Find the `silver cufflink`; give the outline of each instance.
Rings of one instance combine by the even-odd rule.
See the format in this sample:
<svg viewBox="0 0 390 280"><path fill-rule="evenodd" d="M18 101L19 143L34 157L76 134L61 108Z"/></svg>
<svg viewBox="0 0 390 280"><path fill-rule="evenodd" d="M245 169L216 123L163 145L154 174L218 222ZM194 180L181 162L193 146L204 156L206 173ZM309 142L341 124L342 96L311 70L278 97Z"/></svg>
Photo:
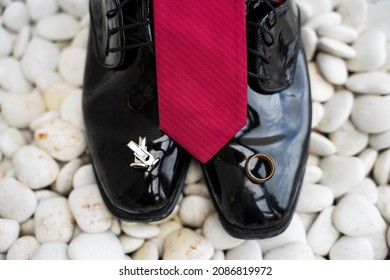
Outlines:
<svg viewBox="0 0 390 280"><path fill-rule="evenodd" d="M150 172L151 171L157 166L160 160L160 158L156 158L151 154L147 151L146 142L146 138L139 137L139 142L138 144L133 141L130 141L127 146L131 149L134 153L135 158L133 163L130 164L130 167L138 169L145 169Z"/></svg>

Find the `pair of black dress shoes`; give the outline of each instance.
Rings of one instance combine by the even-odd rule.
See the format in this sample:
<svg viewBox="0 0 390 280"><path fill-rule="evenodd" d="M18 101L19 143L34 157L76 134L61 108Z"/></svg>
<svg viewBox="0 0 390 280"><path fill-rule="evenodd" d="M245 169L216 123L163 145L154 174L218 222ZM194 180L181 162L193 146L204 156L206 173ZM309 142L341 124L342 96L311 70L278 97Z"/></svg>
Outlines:
<svg viewBox="0 0 390 280"><path fill-rule="evenodd" d="M311 118L311 107L309 83L305 59L300 44L299 32L300 28L298 10L291 0L247 0L248 82L248 106L247 123L223 149L203 167L211 198L226 231L233 236L246 239L263 238L274 236L284 231L292 218L302 183L307 155ZM91 24L84 83L83 108L86 129L92 161L100 190L108 209L118 218L130 221L153 221L165 218L172 212L179 198L191 158L189 154L159 129L155 63L153 40L153 17L151 0L90 0Z"/></svg>

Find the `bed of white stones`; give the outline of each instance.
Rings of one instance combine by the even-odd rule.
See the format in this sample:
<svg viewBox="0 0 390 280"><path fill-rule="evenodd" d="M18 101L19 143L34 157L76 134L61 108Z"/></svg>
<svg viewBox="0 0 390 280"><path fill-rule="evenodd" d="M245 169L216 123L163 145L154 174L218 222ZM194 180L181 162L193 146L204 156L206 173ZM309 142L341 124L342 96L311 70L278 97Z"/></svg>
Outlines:
<svg viewBox="0 0 390 280"><path fill-rule="evenodd" d="M194 161L187 177L182 200L168 219L150 224L120 222L109 214L100 197L89 161L86 146L81 108L82 80L89 22L88 0L28 0L22 1L0 0L0 259L259 259L388 259L390 239L389 225L390 221L390 68L390 1L346 0L297 0L301 8L302 37L309 64L313 102L313 120L310 153L305 180L296 214L286 232L275 238L245 241L233 238L226 234L219 223L204 184L200 167Z"/></svg>

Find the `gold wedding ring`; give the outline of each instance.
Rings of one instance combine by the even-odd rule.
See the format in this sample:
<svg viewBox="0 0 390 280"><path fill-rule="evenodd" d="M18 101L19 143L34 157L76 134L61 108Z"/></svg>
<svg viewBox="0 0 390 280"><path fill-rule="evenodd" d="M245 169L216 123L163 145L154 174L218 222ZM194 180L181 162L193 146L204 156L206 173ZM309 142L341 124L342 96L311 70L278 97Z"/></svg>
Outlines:
<svg viewBox="0 0 390 280"><path fill-rule="evenodd" d="M271 157L265 154L255 154L246 160L245 169L247 175L252 182L257 183L262 183L268 181L274 174L275 170L275 166L274 162ZM263 159L261 160L265 161L266 165L265 167L267 171L267 175L263 178L259 178L252 173L250 166L250 162L256 158Z"/></svg>

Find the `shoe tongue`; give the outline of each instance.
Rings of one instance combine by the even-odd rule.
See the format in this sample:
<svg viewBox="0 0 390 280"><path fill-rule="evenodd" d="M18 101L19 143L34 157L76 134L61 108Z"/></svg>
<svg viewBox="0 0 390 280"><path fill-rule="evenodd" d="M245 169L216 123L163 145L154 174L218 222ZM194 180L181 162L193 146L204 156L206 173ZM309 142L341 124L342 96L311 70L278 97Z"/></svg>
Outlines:
<svg viewBox="0 0 390 280"><path fill-rule="evenodd" d="M152 1L148 0L143 0L142 3L142 16L143 21L148 22L152 22L153 20L153 16ZM146 41L153 42L154 32L154 26L153 24L149 24L145 26L145 31L144 29L145 37ZM153 45L150 45L149 47L151 52L154 54L154 49Z"/></svg>
<svg viewBox="0 0 390 280"><path fill-rule="evenodd" d="M283 3L279 4L279 3L275 1L263 0L249 0L251 1L247 1L246 6L247 4L247 21L259 22L260 21L272 11L272 10L269 4L273 5L271 6L275 8L276 8L282 4ZM285 2L285 0L277 0L281 2ZM268 3L264 2L268 1Z"/></svg>
<svg viewBox="0 0 390 280"><path fill-rule="evenodd" d="M97 53L97 55L101 63L107 67L110 68L116 67L122 63L123 59L123 52L110 52L109 49L124 45L124 39L123 32L117 32L116 34L110 35L110 30L119 26L123 25L122 17L122 13L120 9L117 12L114 17L108 18L107 16L107 12L117 8L120 2L117 0L106 0L102 1L95 1L90 5L92 26L94 34Z"/></svg>

